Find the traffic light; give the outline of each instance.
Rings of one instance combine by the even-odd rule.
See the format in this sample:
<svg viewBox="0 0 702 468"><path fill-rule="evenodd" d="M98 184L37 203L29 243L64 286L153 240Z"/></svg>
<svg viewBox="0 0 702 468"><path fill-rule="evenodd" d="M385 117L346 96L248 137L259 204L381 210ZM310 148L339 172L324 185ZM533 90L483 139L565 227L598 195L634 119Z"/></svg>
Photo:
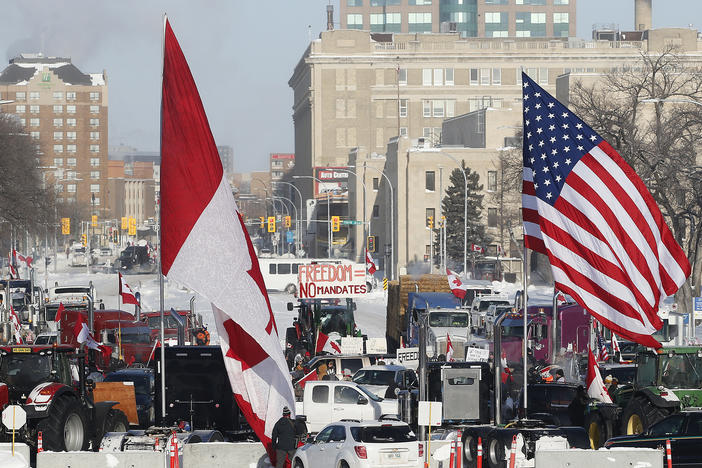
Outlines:
<svg viewBox="0 0 702 468"><path fill-rule="evenodd" d="M135 236L136 234L136 219L132 217L129 217L128 234L130 236Z"/></svg>
<svg viewBox="0 0 702 468"><path fill-rule="evenodd" d="M338 216L332 216L331 219L332 228L332 232L339 232L340 230L340 217Z"/></svg>
<svg viewBox="0 0 702 468"><path fill-rule="evenodd" d="M262 216L259 217L260 223L260 229L264 229L265 227L265 218Z"/></svg>
<svg viewBox="0 0 702 468"><path fill-rule="evenodd" d="M367 239L367 251L372 253L376 251L376 236L368 236Z"/></svg>
<svg viewBox="0 0 702 468"><path fill-rule="evenodd" d="M84 247L87 246L87 236L86 234L82 234L81 237L81 243Z"/></svg>
<svg viewBox="0 0 702 468"><path fill-rule="evenodd" d="M269 216L268 219L268 227L267 231L270 233L272 233L276 232L276 220L274 216Z"/></svg>
<svg viewBox="0 0 702 468"><path fill-rule="evenodd" d="M428 229L433 229L434 225L434 218L433 216L429 216L427 219L427 226L430 228Z"/></svg>
<svg viewBox="0 0 702 468"><path fill-rule="evenodd" d="M91 220L91 225L92 227L96 227L98 224L98 216L96 215L92 215Z"/></svg>
<svg viewBox="0 0 702 468"><path fill-rule="evenodd" d="M121 229L123 230L127 230L129 226L129 221L128 217L121 217Z"/></svg>
<svg viewBox="0 0 702 468"><path fill-rule="evenodd" d="M284 222L284 226L287 228L290 228L291 226L291 216L285 216Z"/></svg>
<svg viewBox="0 0 702 468"><path fill-rule="evenodd" d="M444 227L446 222L446 218L445 216L441 216L441 221L440 226L443 228Z"/></svg>
<svg viewBox="0 0 702 468"><path fill-rule="evenodd" d="M61 218L62 235L70 235L70 218Z"/></svg>
<svg viewBox="0 0 702 468"><path fill-rule="evenodd" d="M119 243L119 231L118 229L114 229L112 232L113 236L113 242L115 243Z"/></svg>

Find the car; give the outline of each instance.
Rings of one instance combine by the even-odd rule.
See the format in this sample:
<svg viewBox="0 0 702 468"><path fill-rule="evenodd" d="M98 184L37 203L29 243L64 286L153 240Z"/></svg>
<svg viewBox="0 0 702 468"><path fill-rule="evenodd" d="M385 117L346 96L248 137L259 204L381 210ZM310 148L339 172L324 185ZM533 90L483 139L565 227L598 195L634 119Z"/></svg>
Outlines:
<svg viewBox="0 0 702 468"><path fill-rule="evenodd" d="M352 381L358 383L382 398L386 398L386 392L391 385L395 391L395 396L399 390L410 390L418 385L417 377L414 371L403 366L395 365L375 365L359 369L352 377ZM387 398L396 398L396 396L391 397Z"/></svg>
<svg viewBox="0 0 702 468"><path fill-rule="evenodd" d="M33 342L34 345L48 345L52 344L57 343L57 338L58 332L49 332L38 335Z"/></svg>
<svg viewBox="0 0 702 468"><path fill-rule="evenodd" d="M397 468L419 468L423 455L424 446L405 422L382 417L380 421L371 421L345 420L327 425L313 438L309 439L305 445L297 449L291 465L295 468L305 468L309 467L320 468L328 467L359 468L383 466L391 466Z"/></svg>
<svg viewBox="0 0 702 468"><path fill-rule="evenodd" d="M654 424L642 434L636 435L615 437L608 440L605 444L605 448L636 447L654 448L665 447L666 440L670 440L671 444L672 467L695 466L700 466L700 453L699 448L702 441L702 411L684 411L670 415Z"/></svg>
<svg viewBox="0 0 702 468"><path fill-rule="evenodd" d="M493 332L494 323L503 313L513 311L513 305L497 304L490 304L487 310L485 318L486 328L486 333L488 336L492 336Z"/></svg>
<svg viewBox="0 0 702 468"><path fill-rule="evenodd" d="M155 421L155 410L153 401L155 392L155 378L153 368L124 368L108 374L105 377L104 382L133 382L134 384L137 413L140 427L146 428L152 425Z"/></svg>
<svg viewBox="0 0 702 468"><path fill-rule="evenodd" d="M636 375L636 364L601 363L599 366L600 373L603 379L610 375L618 380L619 385L630 384L634 382Z"/></svg>

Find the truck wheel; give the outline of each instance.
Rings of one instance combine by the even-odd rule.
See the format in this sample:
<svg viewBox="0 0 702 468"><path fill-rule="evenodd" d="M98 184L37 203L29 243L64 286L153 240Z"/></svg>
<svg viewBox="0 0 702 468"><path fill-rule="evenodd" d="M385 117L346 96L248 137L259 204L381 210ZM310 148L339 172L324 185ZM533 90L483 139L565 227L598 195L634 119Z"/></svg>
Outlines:
<svg viewBox="0 0 702 468"><path fill-rule="evenodd" d="M118 409L112 408L108 413L105 418L104 427L104 433L111 432L127 432L129 429L129 423L125 413Z"/></svg>
<svg viewBox="0 0 702 468"><path fill-rule="evenodd" d="M640 434L646 430L652 425L671 413L666 408L660 408L655 406L648 400L639 396L632 398L627 406L624 410L622 417L622 434L629 435L633 435Z"/></svg>
<svg viewBox="0 0 702 468"><path fill-rule="evenodd" d="M70 397L63 397L53 402L50 408L48 417L42 420L37 426L37 431L42 431L43 439L44 449L48 451L82 451L87 449L89 440L87 436L86 425L86 420L81 403L77 399Z"/></svg>
<svg viewBox="0 0 702 468"><path fill-rule="evenodd" d="M612 421L605 419L599 411L593 411L586 414L584 426L587 432L591 450L596 450L603 446L608 439L614 436L612 425Z"/></svg>
<svg viewBox="0 0 702 468"><path fill-rule="evenodd" d="M299 459L295 459L294 464L294 468L304 468L304 466L301 460Z"/></svg>
<svg viewBox="0 0 702 468"><path fill-rule="evenodd" d="M464 433L462 442L463 448L464 466L467 468L475 468L477 465L477 438L474 434L468 433Z"/></svg>
<svg viewBox="0 0 702 468"><path fill-rule="evenodd" d="M506 468L506 454L504 441L498 436L493 436L488 440L487 447L487 452L488 464L489 468Z"/></svg>

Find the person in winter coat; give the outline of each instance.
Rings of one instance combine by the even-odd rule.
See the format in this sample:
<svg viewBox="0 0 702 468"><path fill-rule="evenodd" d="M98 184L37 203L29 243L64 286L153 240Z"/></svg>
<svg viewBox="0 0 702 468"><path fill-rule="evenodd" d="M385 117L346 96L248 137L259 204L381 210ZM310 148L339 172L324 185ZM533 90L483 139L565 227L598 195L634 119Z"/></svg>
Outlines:
<svg viewBox="0 0 702 468"><path fill-rule="evenodd" d="M276 452L276 468L283 468L285 464L286 456L291 462L297 447L297 432L295 422L291 420L291 411L286 405L283 409L282 416L276 423L273 429L271 438L272 446Z"/></svg>

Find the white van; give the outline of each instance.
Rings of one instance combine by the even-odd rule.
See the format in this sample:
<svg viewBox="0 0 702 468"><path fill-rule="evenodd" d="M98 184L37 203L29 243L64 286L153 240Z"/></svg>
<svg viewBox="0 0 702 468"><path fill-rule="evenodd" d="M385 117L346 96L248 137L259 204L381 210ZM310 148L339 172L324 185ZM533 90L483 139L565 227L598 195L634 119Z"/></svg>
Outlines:
<svg viewBox="0 0 702 468"><path fill-rule="evenodd" d="M297 292L298 278L298 270L300 265L323 263L344 264L353 264L353 262L347 259L302 258L269 257L259 258L259 263L264 282L268 291L283 291L293 295Z"/></svg>

